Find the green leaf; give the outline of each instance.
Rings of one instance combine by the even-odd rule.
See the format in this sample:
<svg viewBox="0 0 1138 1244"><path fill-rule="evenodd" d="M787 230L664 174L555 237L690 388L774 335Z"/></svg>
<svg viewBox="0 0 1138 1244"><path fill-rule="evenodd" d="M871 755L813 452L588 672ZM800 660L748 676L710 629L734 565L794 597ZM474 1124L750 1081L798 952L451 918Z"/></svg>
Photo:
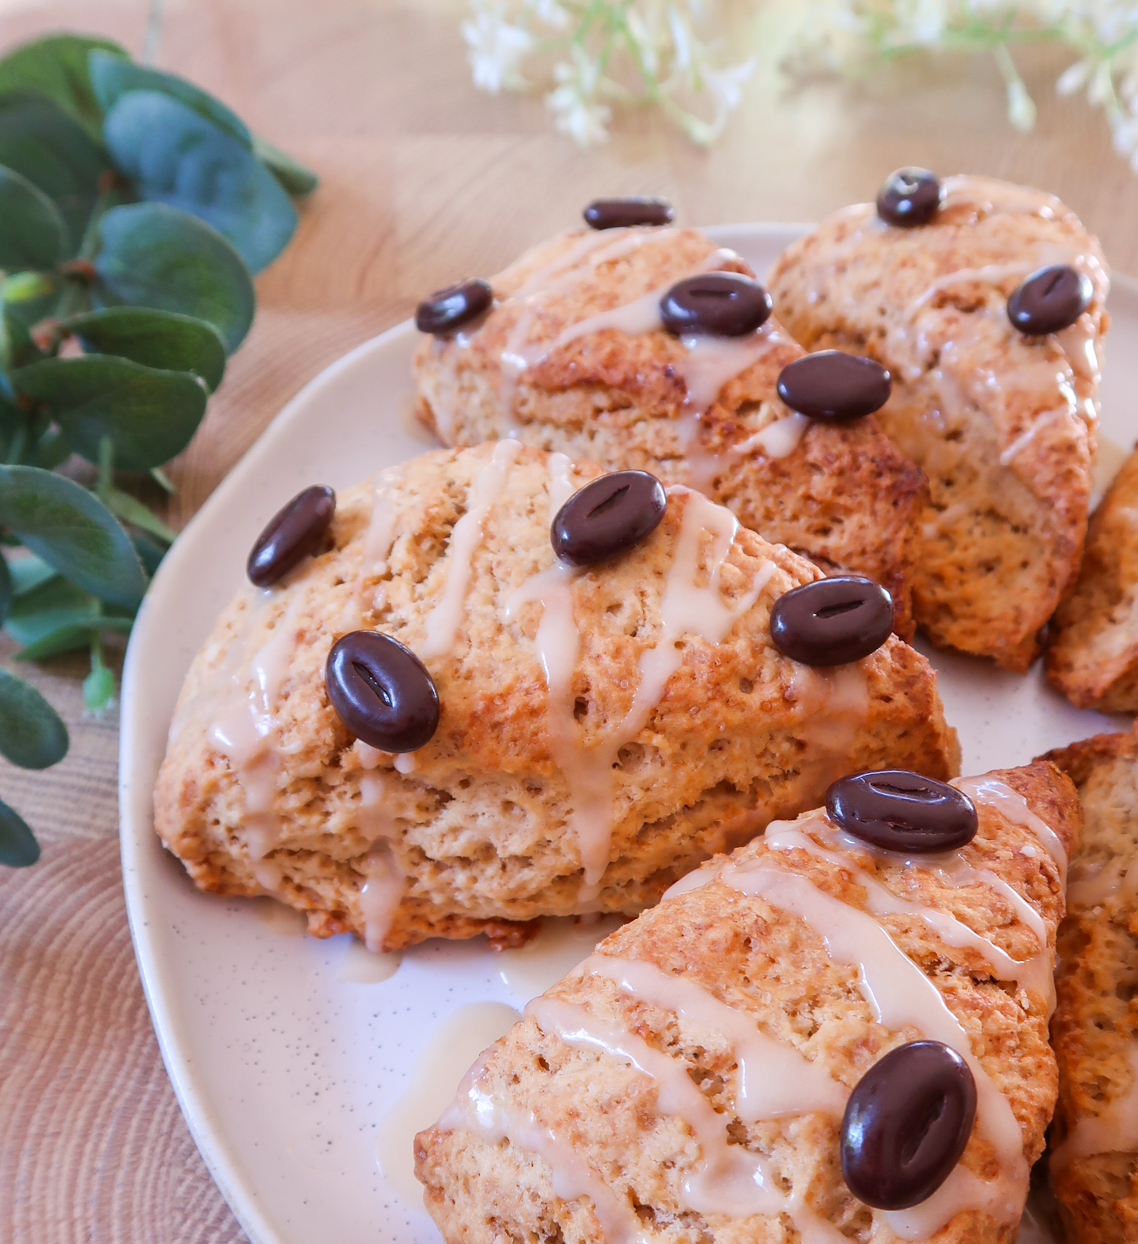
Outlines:
<svg viewBox="0 0 1138 1244"><path fill-rule="evenodd" d="M147 574L152 577L156 572L167 550L165 546L141 531L132 531L130 534L132 542Z"/></svg>
<svg viewBox="0 0 1138 1244"><path fill-rule="evenodd" d="M106 497L107 507L123 521L159 537L167 544L172 544L178 534L163 522L139 500L130 494L118 489L111 489Z"/></svg>
<svg viewBox="0 0 1138 1244"><path fill-rule="evenodd" d="M5 670L0 670L0 753L13 764L26 769L40 770L54 765L66 755L69 742L67 730L62 720L44 697L28 683Z"/></svg>
<svg viewBox="0 0 1138 1244"><path fill-rule="evenodd" d="M258 135L253 135L253 153L269 170L287 193L297 196L306 195L315 189L319 181L315 173L268 140Z"/></svg>
<svg viewBox="0 0 1138 1244"><path fill-rule="evenodd" d="M187 373L157 370L113 355L92 355L79 358L47 358L11 372L11 381L18 391L46 403L75 452L98 464L101 438L108 435L113 443L115 467L122 470L143 471L168 461L186 448L205 412L208 396L204 385Z"/></svg>
<svg viewBox="0 0 1138 1244"><path fill-rule="evenodd" d="M105 666L100 666L92 669L83 682L83 695L85 708L88 712L99 714L113 703L115 692L115 678L112 670Z"/></svg>
<svg viewBox="0 0 1138 1244"><path fill-rule="evenodd" d="M48 427L32 446L29 464L49 470L53 470L64 462L71 454L72 450L67 437L61 428L53 425Z"/></svg>
<svg viewBox="0 0 1138 1244"><path fill-rule="evenodd" d="M16 599L4 627L9 636L24 647L17 655L19 660L39 660L65 652L88 647L93 633L106 630L129 632L133 618L132 613L102 611L87 593L63 578L55 578L29 593Z"/></svg>
<svg viewBox="0 0 1138 1244"><path fill-rule="evenodd" d="M40 558L31 553L14 559L7 563L13 587L13 597L20 597L56 577L57 573L54 568Z"/></svg>
<svg viewBox="0 0 1138 1244"><path fill-rule="evenodd" d="M122 304L174 311L207 321L220 332L230 353L241 343L252 321L256 299L250 274L236 249L212 227L180 210L162 204L148 203L113 208L100 220L100 250L94 262L99 278L93 293L98 306Z"/></svg>
<svg viewBox="0 0 1138 1244"><path fill-rule="evenodd" d="M223 376L226 360L225 343L213 325L194 317L148 308L113 307L68 318L61 327L77 336L85 351L114 355L161 370L194 372L202 378L211 391L216 390Z"/></svg>
<svg viewBox="0 0 1138 1244"><path fill-rule="evenodd" d="M96 37L67 34L55 34L33 41L18 48L0 61L0 91L27 91L47 96L79 122L95 140L101 139L102 113L93 91L88 71L88 57L93 49L100 49L96 54L112 59L127 58L127 52L114 42Z"/></svg>
<svg viewBox="0 0 1138 1244"><path fill-rule="evenodd" d="M104 113L110 112L121 96L127 92L141 90L161 93L181 103L232 136L247 150L254 150L253 139L244 123L223 103L186 79L94 50L88 60L92 88Z"/></svg>
<svg viewBox="0 0 1138 1244"><path fill-rule="evenodd" d="M52 200L66 223L68 236L65 254L72 255L77 250L97 195L100 176L108 164L104 155L81 125L49 99L31 94L14 92L0 95L0 163L24 177Z"/></svg>
<svg viewBox="0 0 1138 1244"><path fill-rule="evenodd" d="M142 199L177 207L204 220L230 240L253 273L260 271L282 251L297 227L296 211L287 195L269 171L237 139L180 102L156 91L134 90L120 96L105 117L104 138L117 167L134 181Z"/></svg>
<svg viewBox="0 0 1138 1244"><path fill-rule="evenodd" d="M25 867L35 864L40 856L40 849L30 828L16 812L4 802L0 801L0 864L12 867Z"/></svg>
<svg viewBox="0 0 1138 1244"><path fill-rule="evenodd" d="M0 466L0 525L8 529L29 549L73 582L101 599L125 606L134 606L145 592L146 582L141 564L123 527L93 494L67 478L39 468L22 466Z"/></svg>
<svg viewBox="0 0 1138 1244"><path fill-rule="evenodd" d="M6 617L10 609L14 592L14 586L8 565L7 560L0 556L0 623Z"/></svg>
<svg viewBox="0 0 1138 1244"><path fill-rule="evenodd" d="M24 177L13 170L0 166L0 267L9 271L27 268L50 268L60 260L67 242L67 227L53 201Z"/></svg>

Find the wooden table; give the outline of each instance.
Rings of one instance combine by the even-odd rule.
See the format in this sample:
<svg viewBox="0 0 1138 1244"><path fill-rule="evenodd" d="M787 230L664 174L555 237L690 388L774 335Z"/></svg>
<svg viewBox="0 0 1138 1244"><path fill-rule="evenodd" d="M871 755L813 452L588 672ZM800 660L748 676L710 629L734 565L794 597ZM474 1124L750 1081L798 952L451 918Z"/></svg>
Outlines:
<svg viewBox="0 0 1138 1244"><path fill-rule="evenodd" d="M909 64L860 87L828 82L790 89L777 73L778 58L799 5L792 0L755 5L760 67L741 111L714 152L702 153L652 115L632 116L608 146L582 151L553 132L541 100L474 92L457 29L461 5L433 0L167 0L157 64L194 79L227 101L253 126L316 167L323 179L287 252L258 280L258 317L195 441L172 473L180 486L173 521L183 524L289 397L331 360L405 316L422 294L459 275L494 272L529 244L575 221L578 205L601 193L661 192L693 223L813 219L845 203L870 197L887 171L903 163L987 173L1044 186L1066 199L1100 235L1116 268L1138 270L1138 180L1111 150L1105 123L1081 101L1056 101L1051 85L1059 61L1045 50L1025 66L1041 110L1036 133L1021 139L1004 121L1001 81L987 60ZM115 785L118 722L82 720L76 664L61 659L31 673L72 728L70 756L46 776L0 768L0 795L24 810L45 850L37 868L0 872L0 1238L6 1244L225 1244L245 1238L208 1176L180 1116L152 1034L129 939L120 886ZM139 51L147 24L146 0L0 0L0 46L52 29L98 30Z"/></svg>

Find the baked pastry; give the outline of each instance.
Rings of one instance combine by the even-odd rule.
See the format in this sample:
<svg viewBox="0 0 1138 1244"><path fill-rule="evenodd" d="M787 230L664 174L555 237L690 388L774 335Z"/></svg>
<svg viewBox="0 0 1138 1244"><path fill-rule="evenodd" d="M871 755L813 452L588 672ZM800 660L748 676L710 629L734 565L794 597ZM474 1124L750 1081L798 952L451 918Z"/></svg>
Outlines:
<svg viewBox="0 0 1138 1244"><path fill-rule="evenodd" d="M1039 650L1039 633L1076 577L1082 552L1092 483L1098 383L1108 277L1100 246L1062 202L1047 193L984 178L958 175L939 183L928 173L905 169L885 186L880 210L895 221L899 188L933 186L922 223L889 224L870 203L846 208L785 250L768 276L777 316L808 350L835 348L872 356L890 369L894 394L877 416L885 431L927 474L932 497L918 523L913 606L917 622L935 644L992 657L1005 668L1023 672ZM1074 321L1060 331L1042 331L1066 318ZM900 202L918 202L921 189Z"/></svg>
<svg viewBox="0 0 1138 1244"><path fill-rule="evenodd" d="M975 801L974 839L957 850L926 856L872 846L848 831L852 778L838 803L768 827L765 835L685 877L660 904L608 937L590 958L528 1007L524 1018L476 1062L440 1121L415 1139L416 1174L425 1187L424 1204L449 1244L487 1244L498 1240L787 1242L930 1240L974 1244L1012 1240L1056 1097L1056 1070L1046 1031L1056 926L1062 914L1064 859L1078 836L1079 806L1072 784L1050 764L1040 763L955 783ZM919 1053L947 1060L954 1082L928 1095ZM895 1073L867 1119L865 1089L881 1066ZM976 1118L952 1108L971 1081ZM878 1147L884 1132L907 1115L913 1124Z"/></svg>
<svg viewBox="0 0 1138 1244"><path fill-rule="evenodd" d="M923 476L868 416L837 425L793 412L777 395L778 375L803 352L772 318L743 336L677 336L663 328L660 298L681 280L709 272L752 274L736 253L718 247L697 229L635 227L566 232L530 250L491 281L494 303L480 318L420 342L414 362L419 418L447 445L470 445L505 436L613 469L640 468L668 483L690 484L733 511L744 525L811 558L826 570L847 569L880 581L893 595L897 633L911 638L910 581L913 569L912 529L926 497Z"/></svg>
<svg viewBox="0 0 1138 1244"><path fill-rule="evenodd" d="M1086 825L1082 844L1072 863L1067 915L1058 934L1057 1008L1050 1028L1059 1068L1059 1101L1051 1136L1050 1178L1066 1227L1069 1244L1131 1244L1138 1239L1138 891L1134 866L1138 856L1138 733L1100 735L1050 753L1048 758L1067 772L1078 788Z"/></svg>
<svg viewBox="0 0 1138 1244"><path fill-rule="evenodd" d="M834 669L813 668L781 655L769 633L771 607L789 589L821 578L808 561L741 528L730 513L681 486L668 492L645 475L653 527L594 567L555 561L550 520L601 468L508 442L426 454L344 493L330 510L328 490L307 489L268 528L249 562L256 580L278 585L239 592L194 662L183 688L155 795L155 828L200 888L225 894L270 894L309 914L309 930L318 936L354 931L374 949L406 946L432 936L524 939L536 917L585 911L638 912L699 861L816 800L837 771L897 763L943 777L955 772L959 754L926 659L889 633L888 618L861 658ZM599 515L638 518L620 509L637 491L631 487Z"/></svg>
<svg viewBox="0 0 1138 1244"><path fill-rule="evenodd" d="M1046 658L1046 671L1051 683L1079 708L1095 708L1105 712L1138 712L1138 451L1129 457L1090 520L1084 557L1074 589L1059 607L1053 620Z"/></svg>

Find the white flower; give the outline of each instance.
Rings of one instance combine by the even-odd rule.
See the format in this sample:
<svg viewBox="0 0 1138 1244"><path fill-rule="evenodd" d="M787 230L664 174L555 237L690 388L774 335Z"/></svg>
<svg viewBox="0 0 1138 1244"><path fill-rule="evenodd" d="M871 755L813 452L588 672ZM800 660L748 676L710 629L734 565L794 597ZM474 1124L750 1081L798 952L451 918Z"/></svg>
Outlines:
<svg viewBox="0 0 1138 1244"><path fill-rule="evenodd" d="M1037 116L1037 109L1023 81L1017 78L1007 84L1008 117L1013 127L1021 133L1030 132L1034 127Z"/></svg>
<svg viewBox="0 0 1138 1244"><path fill-rule="evenodd" d="M534 40L527 31L506 21L497 10L484 9L476 13L475 18L462 23L461 30L469 49L468 56L475 86L495 95L504 88L517 89L526 83L519 70L522 59L532 49Z"/></svg>
<svg viewBox="0 0 1138 1244"><path fill-rule="evenodd" d="M1086 57L1070 65L1060 76L1056 83L1056 92L1061 95L1069 95L1084 87L1093 69L1093 63L1091 59Z"/></svg>
<svg viewBox="0 0 1138 1244"><path fill-rule="evenodd" d="M583 146L602 141L608 137L608 125L611 119L611 109L595 99L600 77L599 66L588 58L577 43L571 46L572 62L560 62L554 66L554 78L560 85L545 96L546 105L553 112L556 127Z"/></svg>
<svg viewBox="0 0 1138 1244"><path fill-rule="evenodd" d="M718 70L704 70L704 83L715 105L715 116L710 125L711 138L717 137L722 130L730 113L740 104L742 97L742 84L753 74L756 64L755 58L751 58L744 62Z"/></svg>
<svg viewBox="0 0 1138 1244"><path fill-rule="evenodd" d="M536 19L548 26L553 30L563 30L567 28L570 22L570 14L558 0L532 0L532 13Z"/></svg>

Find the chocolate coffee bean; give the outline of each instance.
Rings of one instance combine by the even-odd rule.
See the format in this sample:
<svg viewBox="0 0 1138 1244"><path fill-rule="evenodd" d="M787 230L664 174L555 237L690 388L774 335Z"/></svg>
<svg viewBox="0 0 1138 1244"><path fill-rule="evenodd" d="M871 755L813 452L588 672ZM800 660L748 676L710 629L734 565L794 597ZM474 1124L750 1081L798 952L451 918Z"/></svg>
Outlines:
<svg viewBox="0 0 1138 1244"><path fill-rule="evenodd" d="M291 570L305 557L318 551L323 543L335 510L336 498L333 489L325 486L312 486L300 492L273 517L255 542L247 561L247 576L257 587L269 587Z"/></svg>
<svg viewBox="0 0 1138 1244"><path fill-rule="evenodd" d="M843 777L830 786L826 795L826 809L832 821L850 834L877 847L909 854L937 853L957 849L969 843L977 832L977 811L971 800L955 787L906 770L882 770Z"/></svg>
<svg viewBox="0 0 1138 1244"><path fill-rule="evenodd" d="M490 307L493 297L491 286L484 279L472 279L455 284L435 292L418 305L415 318L416 326L421 332L437 335L446 335L475 319Z"/></svg>
<svg viewBox="0 0 1138 1244"><path fill-rule="evenodd" d="M813 418L834 422L844 422L872 413L885 404L891 393L891 374L871 358L851 355L837 350L825 350L799 358L786 366L780 374L777 385L779 396L793 410Z"/></svg>
<svg viewBox="0 0 1138 1244"><path fill-rule="evenodd" d="M1026 335L1042 335L1060 331L1074 323L1087 308L1093 297L1093 286L1088 276L1068 265L1052 265L1038 270L1025 279L1008 298L1007 313L1012 325Z"/></svg>
<svg viewBox="0 0 1138 1244"><path fill-rule="evenodd" d="M558 512L551 527L551 542L558 557L577 566L592 565L623 552L644 540L656 528L663 516L668 502L664 488L656 477L644 471L628 470L607 475L593 481L573 495Z"/></svg>
<svg viewBox="0 0 1138 1244"><path fill-rule="evenodd" d="M876 204L878 216L888 224L901 227L913 227L928 223L936 213L940 204L941 186L938 178L930 170L914 167L906 167L897 170L886 180L878 194Z"/></svg>
<svg viewBox="0 0 1138 1244"><path fill-rule="evenodd" d="M440 705L434 682L419 658L399 641L379 632L357 631L343 636L332 648L326 661L325 678L327 694L334 710L351 733L370 746L391 753L411 752L425 745L433 736L439 723Z"/></svg>
<svg viewBox="0 0 1138 1244"><path fill-rule="evenodd" d="M729 272L710 272L681 280L670 288L660 301L660 312L665 328L674 335L701 334L731 337L746 335L760 327L771 314L773 303L769 292L756 281L741 274Z"/></svg>
<svg viewBox="0 0 1138 1244"><path fill-rule="evenodd" d="M584 210L583 215L587 224L595 230L603 230L620 227L645 226L660 226L668 224L674 219L674 209L665 199L651 197L632 197L616 199L600 199L592 201Z"/></svg>
<svg viewBox="0 0 1138 1244"><path fill-rule="evenodd" d="M785 593L775 603L770 614L770 634L775 647L785 655L803 664L822 667L840 665L855 661L876 651L888 638L893 626L893 602L889 592L875 581L859 576L835 576L810 583Z"/></svg>
<svg viewBox="0 0 1138 1244"><path fill-rule="evenodd" d="M841 1159L843 1175L851 1192L867 1205L884 1210L900 1210L916 1205L930 1197L948 1178L966 1148L975 1119L977 1098L974 1076L964 1059L952 1048L938 1041L924 1040L901 1045L876 1062L854 1088L847 1103L841 1127Z"/></svg>

